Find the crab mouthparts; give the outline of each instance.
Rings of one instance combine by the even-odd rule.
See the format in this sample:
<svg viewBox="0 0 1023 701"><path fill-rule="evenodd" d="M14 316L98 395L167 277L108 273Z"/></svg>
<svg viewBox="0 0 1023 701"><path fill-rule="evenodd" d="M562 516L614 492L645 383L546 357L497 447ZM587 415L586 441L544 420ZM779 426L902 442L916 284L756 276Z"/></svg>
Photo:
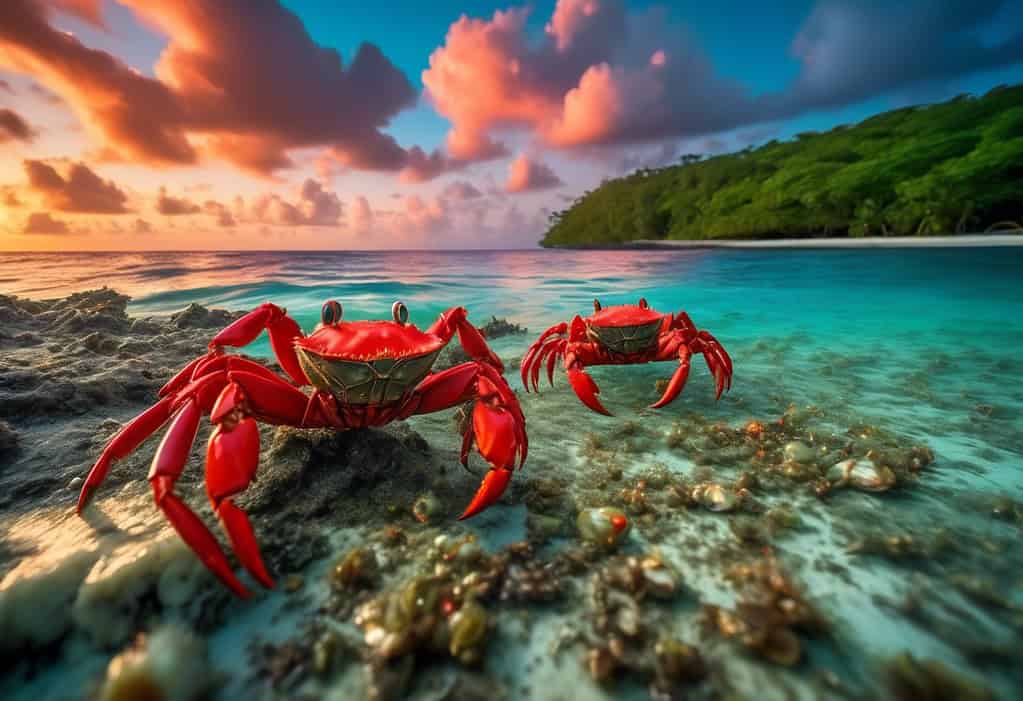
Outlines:
<svg viewBox="0 0 1023 701"><path fill-rule="evenodd" d="M605 347L614 352L621 354L630 354L640 352L651 348L656 341L662 321L658 320L644 324L625 326L601 326L591 325L588 330L594 338Z"/></svg>
<svg viewBox="0 0 1023 701"><path fill-rule="evenodd" d="M318 389L331 392L340 402L347 404L386 404L399 401L415 388L429 373L440 350L401 358L380 358L372 360L356 360L325 356L300 346L296 348L299 362L312 385Z"/></svg>

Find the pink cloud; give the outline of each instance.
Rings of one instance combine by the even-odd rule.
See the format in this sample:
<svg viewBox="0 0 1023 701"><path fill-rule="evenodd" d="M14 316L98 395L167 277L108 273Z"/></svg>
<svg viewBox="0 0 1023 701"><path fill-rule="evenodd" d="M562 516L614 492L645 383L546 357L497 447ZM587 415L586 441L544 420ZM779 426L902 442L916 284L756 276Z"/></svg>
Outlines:
<svg viewBox="0 0 1023 701"><path fill-rule="evenodd" d="M373 230L375 221L375 215L366 197L360 195L356 197L352 205L350 222L350 226L353 232L360 235L368 234Z"/></svg>
<svg viewBox="0 0 1023 701"><path fill-rule="evenodd" d="M607 144L638 143L726 129L755 118L751 100L741 88L719 77L681 28L671 26L663 9L627 14L622 0L558 0L542 41L533 41L527 34L528 8L517 8L496 12L490 20L461 18L450 27L444 45L434 51L422 76L431 104L453 123L446 142L452 156L475 161L504 153L505 147L495 137L504 130L524 130L542 145L565 149Z"/></svg>
<svg viewBox="0 0 1023 701"><path fill-rule="evenodd" d="M563 184L560 178L545 164L529 159L525 154L521 154L511 163L508 180L505 185L506 192L517 193L554 188Z"/></svg>
<svg viewBox="0 0 1023 701"><path fill-rule="evenodd" d="M255 201L252 208L253 214L258 221L270 224L286 226L336 226L343 213L342 203L335 193L324 190L321 184L314 180L308 178L302 185L296 202L289 202L276 194L264 195Z"/></svg>
<svg viewBox="0 0 1023 701"><path fill-rule="evenodd" d="M477 199L483 197L483 193L468 181L455 181L446 186L442 192L442 196L448 199L459 201L463 201Z"/></svg>

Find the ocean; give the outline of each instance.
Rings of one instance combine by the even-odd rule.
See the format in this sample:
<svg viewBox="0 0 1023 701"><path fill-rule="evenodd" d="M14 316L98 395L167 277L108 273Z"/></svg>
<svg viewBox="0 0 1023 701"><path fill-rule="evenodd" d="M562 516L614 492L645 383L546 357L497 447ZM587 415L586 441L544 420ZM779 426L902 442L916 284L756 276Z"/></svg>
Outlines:
<svg viewBox="0 0 1023 701"><path fill-rule="evenodd" d="M667 626L728 670L735 691L765 690L763 698L866 694L891 671L884 663L907 651L918 659L931 659L990 687L1002 698L1019 698L1023 673L1014 661L1023 635L1023 419L1023 247L967 249L585 251L104 253L0 253L0 292L43 300L106 285L131 296L129 315L166 316L193 303L244 311L268 300L286 308L307 332L316 325L323 301L337 299L350 319L389 318L393 301L404 301L414 323L424 328L449 306L465 306L478 326L495 316L528 327L529 334L501 337L492 346L506 361L515 361L545 328L591 312L594 298L608 305L636 303L642 297L659 312L687 311L698 326L713 333L730 353L735 367L732 390L715 403L712 377L699 358L677 401L658 412L645 407L659 396L654 385L673 371L672 363L592 368L613 419L589 412L573 396L562 373L538 394L524 392L513 365L506 375L523 402L532 456L515 480L541 476L576 483L588 479L593 445L622 440L621 426L640 427L655 443L623 458L626 481L654 464L687 479L697 475L732 482L750 467L750 455L721 449L700 458L706 435L676 451L663 437L696 425L742 427L755 420L768 426L794 411L814 417L801 440L815 446L816 435L888 435L899 447L927 446L934 458L915 478L888 491L837 490L822 501L798 478L759 496L765 510L782 504L803 515L803 526L749 550L751 559L772 551L828 621L828 634L806 639L801 666L769 665L736 642L707 632L705 605L734 606L738 593L700 548L737 540L736 516L683 505L671 512L678 529L657 544L686 585L685 601L667 610ZM592 683L578 651L550 653L572 607L530 610L530 623L499 619L483 668L508 684L514 698L603 698L620 693L644 698L644 683L627 679L614 688ZM527 507L504 502L466 525L490 548L524 537ZM240 641L282 594L276 593L212 637L212 663L231 670L230 643ZM409 421L431 443L452 440L447 412ZM54 691L44 675L18 688L25 694ZM270 348L263 338L243 352L266 357ZM630 547L640 553L646 548L639 528Z"/></svg>

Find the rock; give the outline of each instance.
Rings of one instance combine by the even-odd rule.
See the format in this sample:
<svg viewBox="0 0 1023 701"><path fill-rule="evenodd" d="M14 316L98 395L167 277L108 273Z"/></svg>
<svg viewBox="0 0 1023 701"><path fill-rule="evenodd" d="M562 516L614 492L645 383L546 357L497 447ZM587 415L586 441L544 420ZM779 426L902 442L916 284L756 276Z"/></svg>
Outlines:
<svg viewBox="0 0 1023 701"><path fill-rule="evenodd" d="M626 515L618 509L611 507L602 507L594 509L584 509L577 515L577 526L581 540L609 548L616 547L628 534L631 524Z"/></svg>
<svg viewBox="0 0 1023 701"><path fill-rule="evenodd" d="M71 606L79 586L99 555L93 551L78 551L68 556L46 562L45 566L15 567L0 583L0 650L17 651L43 647L57 641L72 625Z"/></svg>
<svg viewBox="0 0 1023 701"><path fill-rule="evenodd" d="M166 625L138 639L133 645L112 659L108 666L105 680L98 696L99 701L138 701L142 699L158 699L162 701L191 701L206 697L214 683L214 675L209 662L205 642L184 628L174 625Z"/></svg>
<svg viewBox="0 0 1023 701"><path fill-rule="evenodd" d="M528 329L517 324L510 322L506 319L492 316L490 321L478 329L486 339L491 340L510 335L522 335L528 333Z"/></svg>
<svg viewBox="0 0 1023 701"><path fill-rule="evenodd" d="M18 448L18 434L6 421L0 420L0 458L12 453Z"/></svg>
<svg viewBox="0 0 1023 701"><path fill-rule="evenodd" d="M225 327L238 318L242 317L245 312L231 312L221 309L209 309L196 303L191 303L186 309L171 316L170 323L180 329L188 329L199 328L204 329Z"/></svg>
<svg viewBox="0 0 1023 701"><path fill-rule="evenodd" d="M137 628L145 599L155 592L163 606L174 607L191 604L205 588L216 595L222 591L208 586L212 577L195 555L176 533L169 533L166 537L146 545L131 543L105 554L97 560L78 589L70 614L77 627L86 632L97 645L104 647L116 646L127 642Z"/></svg>
<svg viewBox="0 0 1023 701"><path fill-rule="evenodd" d="M813 462L816 457L816 453L811 447L800 441L793 441L786 444L783 451L786 460L801 464L808 464Z"/></svg>

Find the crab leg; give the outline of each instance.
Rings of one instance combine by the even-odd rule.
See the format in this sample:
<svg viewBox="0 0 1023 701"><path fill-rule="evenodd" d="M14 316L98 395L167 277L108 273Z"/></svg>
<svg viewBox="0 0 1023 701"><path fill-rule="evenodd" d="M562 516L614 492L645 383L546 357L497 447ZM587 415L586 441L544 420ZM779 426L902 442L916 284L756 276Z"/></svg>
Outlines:
<svg viewBox="0 0 1023 701"><path fill-rule="evenodd" d="M731 388L733 369L731 358L717 339L707 331L698 329L685 311L680 311L673 321L672 326L683 333L683 343L687 344L692 352L702 353L709 370L715 378L716 392L716 399L720 399L721 394L726 390Z"/></svg>
<svg viewBox="0 0 1023 701"><path fill-rule="evenodd" d="M301 329L295 321L287 315L285 310L271 303L267 302L235 321L216 335L209 345L210 349L215 352L224 346L241 347L253 342L264 330L268 331L271 345L278 362L292 380L299 385L307 385L309 382L299 363L294 347L294 340L303 336Z"/></svg>
<svg viewBox="0 0 1023 701"><path fill-rule="evenodd" d="M230 497L246 488L253 478L258 467L259 449L259 432L255 420L247 414L246 395L238 384L233 383L225 387L211 415L211 420L218 425L209 439L206 458L206 488L211 503L231 541L232 547L244 567L265 587L272 588L274 584L264 566L253 530L246 514L234 504Z"/></svg>
<svg viewBox="0 0 1023 701"><path fill-rule="evenodd" d="M122 459L132 453L137 447L165 424L170 417L173 398L168 397L161 400L131 421L118 432L105 448L85 479L77 504L76 511L80 514L90 501L94 492L105 479L113 462Z"/></svg>
<svg viewBox="0 0 1023 701"><path fill-rule="evenodd" d="M690 371L690 364L691 352L685 344L680 346L678 353L679 359L679 366L675 371L662 396L659 400L650 406L650 408L657 409L665 406L676 399L684 387Z"/></svg>
<svg viewBox="0 0 1023 701"><path fill-rule="evenodd" d="M503 363L500 359L489 347L477 328L470 323L467 318L468 312L464 307L455 307L446 311L427 329L426 333L431 333L446 339L451 339L457 331L460 344L469 356L478 361L488 363L503 372Z"/></svg>
<svg viewBox="0 0 1023 701"><path fill-rule="evenodd" d="M245 598L251 595L236 577L223 551L210 531L195 514L173 491L174 485L183 470L196 434L201 412L195 400L190 398L178 412L155 454L149 475L156 503L178 533L210 570L239 596Z"/></svg>
<svg viewBox="0 0 1023 701"><path fill-rule="evenodd" d="M525 459L526 449L524 442L524 420L516 402L512 405L505 404L508 394L514 399L503 377L484 373L477 381L479 397L473 411L472 431L480 453L491 465L475 495L459 519L464 520L481 512L498 500L508 486L516 461L516 455L521 454L520 466Z"/></svg>
<svg viewBox="0 0 1023 701"><path fill-rule="evenodd" d="M606 409L597 397L601 391L589 374L585 372L585 367L574 350L569 350L565 356L566 373L571 386L578 397L587 407L594 411L612 417L612 412Z"/></svg>
<svg viewBox="0 0 1023 701"><path fill-rule="evenodd" d="M467 518L478 513L497 501L506 488L517 462L520 467L525 461L528 453L528 441L525 431L525 419L514 393L498 370L487 362L473 361L430 375L417 388L407 408L403 410L402 417L438 411L476 399L471 423L463 436L460 454L461 463L467 466L470 450L475 442L479 452L491 466L481 485L461 518Z"/></svg>
<svg viewBox="0 0 1023 701"><path fill-rule="evenodd" d="M544 345L545 341L551 336L556 335L564 335L568 330L568 323L562 322L549 328L529 347L520 364L520 374L522 383L527 392L529 391L529 384L527 380L530 370L531 364L537 354Z"/></svg>

